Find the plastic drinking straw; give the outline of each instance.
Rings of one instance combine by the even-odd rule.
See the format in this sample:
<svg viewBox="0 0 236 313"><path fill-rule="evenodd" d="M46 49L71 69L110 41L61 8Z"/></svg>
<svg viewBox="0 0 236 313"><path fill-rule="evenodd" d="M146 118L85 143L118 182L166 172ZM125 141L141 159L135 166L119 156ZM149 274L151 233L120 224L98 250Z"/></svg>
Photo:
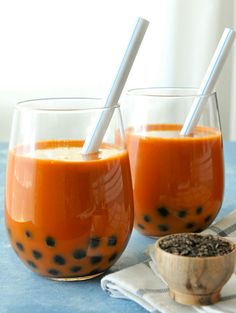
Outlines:
<svg viewBox="0 0 236 313"><path fill-rule="evenodd" d="M125 84L134 61L146 31L150 22L142 18L138 18L138 20L121 63L118 71L114 81L106 99L105 103L104 108L109 108L116 104L117 104ZM83 146L82 150L82 154L88 154L97 152L104 136L113 114L114 108L109 110L104 110L99 117L94 127L87 137Z"/></svg>
<svg viewBox="0 0 236 313"><path fill-rule="evenodd" d="M212 90L220 73L234 40L236 32L233 30L226 27L213 56L200 86L198 94L195 98L186 119L182 128L179 135L185 136L189 135L194 129L197 124L203 109L205 103L208 98L203 96L209 94Z"/></svg>

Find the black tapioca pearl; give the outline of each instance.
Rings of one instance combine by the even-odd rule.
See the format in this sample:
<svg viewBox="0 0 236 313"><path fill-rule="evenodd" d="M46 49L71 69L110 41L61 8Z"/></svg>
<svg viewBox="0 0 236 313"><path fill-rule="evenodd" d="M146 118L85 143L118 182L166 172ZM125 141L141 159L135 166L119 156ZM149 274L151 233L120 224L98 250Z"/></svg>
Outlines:
<svg viewBox="0 0 236 313"><path fill-rule="evenodd" d="M78 249L73 252L73 257L76 259L81 259L85 257L86 255L86 251L82 249Z"/></svg>
<svg viewBox="0 0 236 313"><path fill-rule="evenodd" d="M82 268L81 266L72 266L70 269L70 270L72 273L76 273L80 271Z"/></svg>
<svg viewBox="0 0 236 313"><path fill-rule="evenodd" d="M54 247L56 243L54 238L50 236L49 236L45 238L46 245L50 247Z"/></svg>
<svg viewBox="0 0 236 313"><path fill-rule="evenodd" d="M49 268L48 273L51 275L56 276L60 274L60 272L56 269L52 269L54 268L50 269Z"/></svg>
<svg viewBox="0 0 236 313"><path fill-rule="evenodd" d="M36 250L32 250L32 253L35 259L37 259L37 260L42 258L42 253L40 251Z"/></svg>
<svg viewBox="0 0 236 313"><path fill-rule="evenodd" d="M91 237L89 240L89 245L91 248L95 248L99 246L100 244L101 239L98 237Z"/></svg>
<svg viewBox="0 0 236 313"><path fill-rule="evenodd" d="M113 253L109 258L109 262L111 262L115 260L117 258L118 254L117 253Z"/></svg>
<svg viewBox="0 0 236 313"><path fill-rule="evenodd" d="M186 224L186 228L188 229L192 229L195 225L195 223L191 222L190 222Z"/></svg>
<svg viewBox="0 0 236 313"><path fill-rule="evenodd" d="M36 264L32 261L30 260L28 260L27 263L29 266L35 269L37 268Z"/></svg>
<svg viewBox="0 0 236 313"><path fill-rule="evenodd" d="M53 258L54 263L55 263L59 265L65 265L66 262L65 258L60 255L55 255Z"/></svg>
<svg viewBox="0 0 236 313"><path fill-rule="evenodd" d="M143 224L137 224L137 226L141 229L145 229L145 228Z"/></svg>
<svg viewBox="0 0 236 313"><path fill-rule="evenodd" d="M148 215L144 215L144 218L143 218L145 222L150 223L151 221L151 217Z"/></svg>
<svg viewBox="0 0 236 313"><path fill-rule="evenodd" d="M108 240L107 245L110 246L115 246L117 243L117 237L114 235L113 235L109 237Z"/></svg>
<svg viewBox="0 0 236 313"><path fill-rule="evenodd" d="M169 214L169 212L167 208L165 207L159 207L161 208L157 208L157 211L159 215L163 217L167 217Z"/></svg>
<svg viewBox="0 0 236 313"><path fill-rule="evenodd" d="M196 208L196 214L199 215L202 213L203 210L204 209L200 206Z"/></svg>
<svg viewBox="0 0 236 313"><path fill-rule="evenodd" d="M18 250L23 251L24 251L24 247L22 243L18 242L16 242L16 247L17 245Z"/></svg>
<svg viewBox="0 0 236 313"><path fill-rule="evenodd" d="M206 223L210 221L212 217L211 215L208 215L204 220Z"/></svg>
<svg viewBox="0 0 236 313"><path fill-rule="evenodd" d="M201 228L196 229L194 232L199 233L203 231L203 229Z"/></svg>
<svg viewBox="0 0 236 313"><path fill-rule="evenodd" d="M102 261L102 256L98 255L97 256L93 256L90 258L91 264L96 264Z"/></svg>
<svg viewBox="0 0 236 313"><path fill-rule="evenodd" d="M25 231L25 236L28 238L32 238L32 232L31 232L28 230Z"/></svg>
<svg viewBox="0 0 236 313"><path fill-rule="evenodd" d="M159 224L158 227L161 232L167 232L169 229L168 225L164 224Z"/></svg>
<svg viewBox="0 0 236 313"><path fill-rule="evenodd" d="M187 214L186 210L180 210L179 212L178 210L178 214L177 212L178 217L183 218L185 218Z"/></svg>
<svg viewBox="0 0 236 313"><path fill-rule="evenodd" d="M101 271L101 270L97 268L93 270L88 273L89 274L83 275L86 276L95 275L100 273Z"/></svg>

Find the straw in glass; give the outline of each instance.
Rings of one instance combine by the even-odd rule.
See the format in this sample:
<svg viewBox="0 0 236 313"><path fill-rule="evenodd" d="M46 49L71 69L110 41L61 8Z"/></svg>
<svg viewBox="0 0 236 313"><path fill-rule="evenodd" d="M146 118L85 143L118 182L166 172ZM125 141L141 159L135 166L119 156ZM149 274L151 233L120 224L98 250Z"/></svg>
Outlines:
<svg viewBox="0 0 236 313"><path fill-rule="evenodd" d="M198 96L196 96L191 107L183 126L179 135L186 136L192 133L198 122L200 118L204 105L207 100L206 95L212 92L212 90L221 71L229 52L234 40L236 31L228 28L225 29L212 58L205 75L199 89Z"/></svg>
<svg viewBox="0 0 236 313"><path fill-rule="evenodd" d="M118 71L114 81L106 99L104 106L104 108L110 108L103 111L99 117L93 128L87 137L83 146L82 150L82 154L88 154L97 152L105 134L108 127L113 114L114 110L113 106L117 104L125 84L134 61L146 31L150 22L142 18L138 18L138 20L121 63Z"/></svg>

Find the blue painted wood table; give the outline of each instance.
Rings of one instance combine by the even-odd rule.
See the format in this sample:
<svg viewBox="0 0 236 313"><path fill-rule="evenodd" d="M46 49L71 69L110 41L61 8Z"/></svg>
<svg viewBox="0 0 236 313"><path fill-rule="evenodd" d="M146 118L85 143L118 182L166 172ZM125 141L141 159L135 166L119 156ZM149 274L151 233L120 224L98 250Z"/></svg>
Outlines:
<svg viewBox="0 0 236 313"><path fill-rule="evenodd" d="M3 143L0 146L0 253L0 313L70 313L97 312L95 313L117 312L128 313L145 312L145 310L138 305L130 301L125 300L113 299L103 292L100 286L100 277L93 280L80 282L56 282L38 276L27 269L18 259L9 244L4 224L4 189L6 166L7 145ZM236 142L225 142L224 147L226 180L225 185L225 196L221 211L218 215L217 219L227 214L231 211L236 208ZM143 252L148 244L154 243L153 239L147 238L141 235L137 232L133 231L130 241L125 251L121 257L109 272L115 271L137 263L145 259Z"/></svg>

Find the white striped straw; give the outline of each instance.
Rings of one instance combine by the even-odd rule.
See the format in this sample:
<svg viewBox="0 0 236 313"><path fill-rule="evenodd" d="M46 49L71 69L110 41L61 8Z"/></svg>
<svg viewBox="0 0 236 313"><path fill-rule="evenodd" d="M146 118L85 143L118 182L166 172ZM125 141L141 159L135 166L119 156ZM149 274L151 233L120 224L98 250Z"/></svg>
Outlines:
<svg viewBox="0 0 236 313"><path fill-rule="evenodd" d="M104 106L104 108L112 108L103 111L99 117L91 132L89 134L86 139L82 149L82 154L88 154L97 152L104 136L113 114L114 110L112 107L117 104L125 84L134 61L148 26L149 22L142 18L138 18L138 20L121 63L118 71L114 81L106 99Z"/></svg>
<svg viewBox="0 0 236 313"><path fill-rule="evenodd" d="M234 40L235 36L235 31L226 27L225 29L212 58L205 75L199 89L198 94L195 98L186 119L182 128L179 135L185 136L189 135L193 131L197 124L199 120L205 103L207 99L206 95L212 92L212 90L216 82L224 64Z"/></svg>

